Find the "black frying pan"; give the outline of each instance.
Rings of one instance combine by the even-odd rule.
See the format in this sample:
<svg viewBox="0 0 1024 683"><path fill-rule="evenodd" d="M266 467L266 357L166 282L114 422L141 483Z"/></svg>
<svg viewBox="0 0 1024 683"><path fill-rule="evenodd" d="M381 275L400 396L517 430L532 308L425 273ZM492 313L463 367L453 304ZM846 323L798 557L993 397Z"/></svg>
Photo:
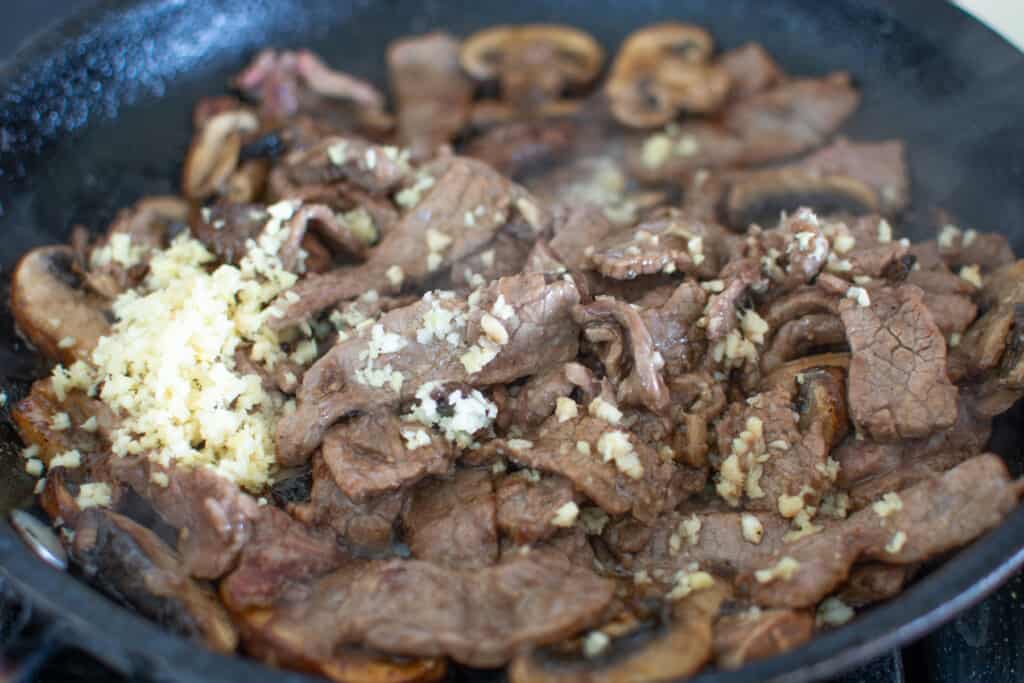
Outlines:
<svg viewBox="0 0 1024 683"><path fill-rule="evenodd" d="M965 226L1006 232L1018 253L1024 252L1024 57L979 23L939 0L609 0L411 2L404 0L217 0L200 4L176 0L122 0L107 3L33 42L0 71L0 261L6 276L20 253L42 244L65 241L73 221L103 230L117 209L146 194L174 192L189 138L191 105L198 96L221 91L229 77L259 45L309 46L343 69L383 82L385 45L396 36L442 27L459 34L500 22L557 21L578 25L594 33L611 51L632 28L672 17L707 25L725 48L749 39L761 41L791 73L816 74L837 69L850 69L864 90L863 106L844 131L857 138L899 137L908 141L916 202L904 226L905 234L922 239L928 211L936 206L951 210ZM1024 562L1024 509L1020 509L1001 526L930 573L895 600L864 613L856 621L790 653L731 673L706 673L699 681L804 681L831 675L919 636L981 599ZM62 616L75 641L124 673L141 673L156 680L221 681L309 681L305 676L276 672L244 659L222 657L165 632L35 558L6 524L0 524L0 570L37 607ZM36 371L36 362L15 336L9 314L0 315L0 367L8 393L15 399ZM0 511L29 502L31 481L19 472L14 432L0 423ZM1023 424L1020 405L997 421L992 444L1020 474Z"/></svg>

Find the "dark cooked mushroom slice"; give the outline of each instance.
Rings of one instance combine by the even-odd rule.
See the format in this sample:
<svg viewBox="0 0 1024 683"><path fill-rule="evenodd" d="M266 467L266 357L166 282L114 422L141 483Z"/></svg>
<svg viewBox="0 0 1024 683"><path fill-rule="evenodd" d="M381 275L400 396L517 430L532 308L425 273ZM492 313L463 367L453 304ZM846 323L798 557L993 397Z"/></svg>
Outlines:
<svg viewBox="0 0 1024 683"><path fill-rule="evenodd" d="M792 387L797 380L797 376L806 371L817 368L840 368L844 370L849 367L850 353L827 353L808 356L782 365L764 377L761 383L762 392L777 387Z"/></svg>
<svg viewBox="0 0 1024 683"><path fill-rule="evenodd" d="M726 207L729 224L735 229L743 229L752 224L770 224L783 212L790 212L804 206L811 207L820 214L847 213L855 215L878 212L880 205L878 194L866 183L847 175L823 175L814 172L795 169L779 169L751 174L733 185L727 196Z"/></svg>
<svg viewBox="0 0 1024 683"><path fill-rule="evenodd" d="M227 614L209 587L188 577L177 554L150 530L117 513L93 508L84 511L79 517L71 549L72 556L89 579L110 595L131 605L141 613L176 633L203 640L214 651L232 653L237 647L238 635Z"/></svg>
<svg viewBox="0 0 1024 683"><path fill-rule="evenodd" d="M724 103L728 95L731 81L729 73L723 66L708 62L714 45L710 34L698 26L674 22L665 22L635 31L624 42L616 59L605 87L612 113L619 122L632 127L647 128L663 125L683 111L694 113L709 113L717 111Z"/></svg>
<svg viewBox="0 0 1024 683"><path fill-rule="evenodd" d="M424 658L391 657L356 646L339 647L329 658L318 658L305 651L302 644L304 634L273 622L274 609L253 609L233 615L240 632L243 650L251 656L273 666L279 666L320 675L338 683L432 683L443 679L447 671L447 659L438 657Z"/></svg>
<svg viewBox="0 0 1024 683"><path fill-rule="evenodd" d="M238 109L220 113L206 120L195 136L185 160L182 178L182 193L189 199L200 200L223 190L229 178L238 164L244 134L255 132L259 126L259 120L254 113L245 109Z"/></svg>
<svg viewBox="0 0 1024 683"><path fill-rule="evenodd" d="M761 371L766 374L773 371L785 363L800 357L814 350L824 350L845 345L845 329L839 317L831 314L810 314L799 318L787 321L775 332L768 347L761 356Z"/></svg>
<svg viewBox="0 0 1024 683"><path fill-rule="evenodd" d="M849 419L846 403L846 390L845 373L842 368L832 367L820 367L806 370L797 377L798 389L798 404L800 416L800 430L807 433L813 426L819 426L828 450L836 446L846 435L849 430Z"/></svg>
<svg viewBox="0 0 1024 683"><path fill-rule="evenodd" d="M536 649L520 655L513 660L508 669L509 683L588 683L598 681L605 683L622 683L653 680L681 680L697 672L712 657L712 621L729 590L725 583L716 581L710 588L694 592L673 605L667 605L648 616L620 620L575 641Z"/></svg>
<svg viewBox="0 0 1024 683"><path fill-rule="evenodd" d="M478 32L464 41L460 55L461 64L468 74L481 81L499 80L502 101L521 111L535 112L542 106L560 100L568 90L585 86L597 76L604 59L604 51L594 38L585 32L573 27L551 24L529 24L520 26L500 25Z"/></svg>
<svg viewBox="0 0 1024 683"><path fill-rule="evenodd" d="M780 609L754 610L724 616L718 619L714 627L714 647L716 663L723 669L737 669L749 662L782 653L797 647L810 639L814 632L814 617L807 611Z"/></svg>
<svg viewBox="0 0 1024 683"><path fill-rule="evenodd" d="M82 290L82 282L72 270L73 262L72 248L64 246L40 247L23 256L14 270L11 292L11 310L21 333L49 359L68 364L80 359L87 359L100 337L108 333L110 323L105 299Z"/></svg>

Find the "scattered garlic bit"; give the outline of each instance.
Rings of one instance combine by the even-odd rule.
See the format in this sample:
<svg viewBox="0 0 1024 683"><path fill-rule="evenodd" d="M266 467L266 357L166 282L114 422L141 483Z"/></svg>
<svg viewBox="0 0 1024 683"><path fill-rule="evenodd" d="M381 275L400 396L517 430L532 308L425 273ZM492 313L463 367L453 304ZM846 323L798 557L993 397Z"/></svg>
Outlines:
<svg viewBox="0 0 1024 683"><path fill-rule="evenodd" d="M329 161L335 165L342 165L347 161L348 155L348 149L349 143L346 141L340 141L328 147L326 151Z"/></svg>
<svg viewBox="0 0 1024 683"><path fill-rule="evenodd" d="M509 340L509 336L507 331L500 321L489 313L484 313L480 321L481 328L484 333L492 341L500 346L507 344Z"/></svg>
<svg viewBox="0 0 1024 683"><path fill-rule="evenodd" d="M38 477L43 474L43 463L40 459L34 458L29 458L25 464L25 470L30 476Z"/></svg>
<svg viewBox="0 0 1024 683"><path fill-rule="evenodd" d="M54 414L51 418L50 427L56 431L63 431L69 429L71 426L71 422L69 414L65 412L60 412Z"/></svg>
<svg viewBox="0 0 1024 683"><path fill-rule="evenodd" d="M613 404L598 396L592 400L588 406L588 413L592 416L602 420L612 425L618 425L622 417L621 411Z"/></svg>
<svg viewBox="0 0 1024 683"><path fill-rule="evenodd" d="M798 512L794 518L794 528L792 529L783 536L783 541L787 543L792 543L802 538L821 532L823 527L813 524L811 520L813 514L817 512L816 508L812 507L805 507Z"/></svg>
<svg viewBox="0 0 1024 683"><path fill-rule="evenodd" d="M585 455L590 455L592 451L591 446L588 442L580 440L582 441L577 441L576 446L577 451Z"/></svg>
<svg viewBox="0 0 1024 683"><path fill-rule="evenodd" d="M355 374L355 380L362 384L378 388L389 386L395 393L400 393L405 377L401 372L393 370L390 362L381 368L375 367L375 362L381 355L395 353L406 347L409 343L402 336L396 333L386 331L382 324L378 323L372 325L367 346L359 355L360 360L366 362L365 366L356 370Z"/></svg>
<svg viewBox="0 0 1024 683"><path fill-rule="evenodd" d="M962 333L954 332L949 336L948 344L950 348L954 348L958 347L962 339Z"/></svg>
<svg viewBox="0 0 1024 683"><path fill-rule="evenodd" d="M602 434L597 444L598 452L602 455L604 462L613 462L618 470L632 479L641 479L644 473L643 467L630 441L627 433L620 431L610 431Z"/></svg>
<svg viewBox="0 0 1024 683"><path fill-rule="evenodd" d="M751 309L743 313L741 319L741 327L746 338L751 341L757 344L763 344L765 339L764 335L769 331L769 325L755 310Z"/></svg>
<svg viewBox="0 0 1024 683"><path fill-rule="evenodd" d="M689 239L687 243L687 249L691 257L694 264L698 266L704 262L705 258L703 250L703 240L701 236L696 236Z"/></svg>
<svg viewBox="0 0 1024 683"><path fill-rule="evenodd" d="M680 136L675 146L675 152L677 156L688 157L695 156L700 150L700 145L698 139L693 135L688 134Z"/></svg>
<svg viewBox="0 0 1024 683"><path fill-rule="evenodd" d="M523 196L515 200L515 207L526 221L535 231L539 231L544 228L540 212L536 204ZM504 219L495 222L503 223Z"/></svg>
<svg viewBox="0 0 1024 683"><path fill-rule="evenodd" d="M415 430L402 430L401 434L405 442L407 450L415 450L421 447L430 445L431 441L429 434L423 429L417 429Z"/></svg>
<svg viewBox="0 0 1024 683"><path fill-rule="evenodd" d="M486 268L493 268L495 261L495 249L490 249L485 251L480 254L480 258L482 265Z"/></svg>
<svg viewBox="0 0 1024 683"><path fill-rule="evenodd" d="M438 411L438 401L432 397L433 392L442 385L438 382L429 382L420 386L415 393L417 401L410 414L402 418L406 420L441 429L446 440L454 442L463 447L469 447L473 442L473 434L489 428L497 416L497 406L486 398L477 390L471 390L467 396L460 390L453 391L445 400L452 409L450 417Z"/></svg>
<svg viewBox="0 0 1024 683"><path fill-rule="evenodd" d="M593 658L598 656L606 650L611 641L610 637L601 631L591 631L583 640L582 650L585 658Z"/></svg>
<svg viewBox="0 0 1024 683"><path fill-rule="evenodd" d="M757 570L755 574L756 581L763 584L771 583L779 579L789 581L800 567L800 562L789 556L784 556L779 560L777 564L770 568Z"/></svg>
<svg viewBox="0 0 1024 683"><path fill-rule="evenodd" d="M802 495L793 495L781 494L778 498L777 503L779 514L788 519L794 518L804 507L804 499Z"/></svg>
<svg viewBox="0 0 1024 683"><path fill-rule="evenodd" d="M978 265L963 266L959 272L960 278L970 283L979 288L983 287L983 280L980 268Z"/></svg>
<svg viewBox="0 0 1024 683"><path fill-rule="evenodd" d="M677 571L674 577L674 584L672 589L666 596L668 600L679 600L689 595L694 592L712 587L714 584L714 579L710 574L704 571L700 571L696 564L690 564L687 569Z"/></svg>
<svg viewBox="0 0 1024 683"><path fill-rule="evenodd" d="M712 293L719 293L725 290L725 286L724 281L719 279L706 281L701 283L701 287L705 290Z"/></svg>
<svg viewBox="0 0 1024 683"><path fill-rule="evenodd" d="M902 500L898 493L894 492L889 492L883 495L882 499L872 504L872 508L880 517L885 518L897 511L902 510L903 506Z"/></svg>
<svg viewBox="0 0 1024 683"><path fill-rule="evenodd" d="M150 476L150 481L155 484L164 488L169 487L169 479L168 475L164 472L154 470Z"/></svg>
<svg viewBox="0 0 1024 683"><path fill-rule="evenodd" d="M500 320L507 321L511 319L515 314L515 310L511 305L507 303L503 295L499 295L492 306L491 313Z"/></svg>
<svg viewBox="0 0 1024 683"><path fill-rule="evenodd" d="M744 429L731 442L731 452L722 462L719 469L719 479L716 485L716 492L733 507L738 506L743 495L753 499L764 497L765 494L759 483L763 472L763 465L770 457L764 441L763 421L754 415L747 419Z"/></svg>
<svg viewBox="0 0 1024 683"><path fill-rule="evenodd" d="M31 444L25 448L21 452L21 456L26 459L36 458L41 450L37 444Z"/></svg>
<svg viewBox="0 0 1024 683"><path fill-rule="evenodd" d="M81 509L85 509L93 507L109 507L112 499L112 491L110 486L105 483L85 483L80 486L76 502Z"/></svg>
<svg viewBox="0 0 1024 683"><path fill-rule="evenodd" d="M890 541L885 547L886 552L890 554L896 554L900 552L904 546L907 540L907 534L902 530L896 532Z"/></svg>
<svg viewBox="0 0 1024 683"><path fill-rule="evenodd" d="M525 451L533 448L534 444L529 440L518 438L513 438L507 442L510 449L514 451Z"/></svg>
<svg viewBox="0 0 1024 683"><path fill-rule="evenodd" d="M67 336L60 339L57 344L58 348L63 349L68 349L74 347L76 342L76 338L72 336Z"/></svg>
<svg viewBox="0 0 1024 683"><path fill-rule="evenodd" d="M891 225L884 218L879 220L877 236L880 243L890 243L893 238L893 233Z"/></svg>
<svg viewBox="0 0 1024 683"><path fill-rule="evenodd" d="M758 517L752 514L743 513L740 520L742 533L744 539L753 544L758 544L762 541L764 534L764 528Z"/></svg>
<svg viewBox="0 0 1024 683"><path fill-rule="evenodd" d="M672 148L672 139L663 133L658 133L648 137L644 142L641 153L643 165L649 168L654 169L663 165L667 161L671 154Z"/></svg>
<svg viewBox="0 0 1024 683"><path fill-rule="evenodd" d="M691 516L680 521L675 530L668 539L670 555L676 555L681 551L684 540L690 546L696 545L699 542L702 525L701 519L695 514L689 515Z"/></svg>
<svg viewBox="0 0 1024 683"><path fill-rule="evenodd" d="M633 573L634 585L644 585L652 583L650 576L646 570L640 570Z"/></svg>
<svg viewBox="0 0 1024 683"><path fill-rule="evenodd" d="M831 596L822 601L818 607L816 614L816 624L819 626L830 626L835 627L840 626L852 620L855 615L855 611L849 606L837 597Z"/></svg>
<svg viewBox="0 0 1024 683"><path fill-rule="evenodd" d="M957 226L946 224L940 231L937 239L939 247L948 248L953 248L955 240L961 237L961 231Z"/></svg>
<svg viewBox="0 0 1024 683"><path fill-rule="evenodd" d="M436 270L440 267L443 262L443 258L440 253L430 252L427 257L427 269L432 272Z"/></svg>
<svg viewBox="0 0 1024 683"><path fill-rule="evenodd" d="M827 476L832 483L837 479L840 467L840 463L831 457L827 457L825 464L819 463L815 465L816 470Z"/></svg>
<svg viewBox="0 0 1024 683"><path fill-rule="evenodd" d="M395 202L400 206L407 209L414 207L421 201L423 193L434 185L435 181L433 177L427 174L423 174L418 176L415 183L411 186L403 189L395 195Z"/></svg>
<svg viewBox="0 0 1024 683"><path fill-rule="evenodd" d="M49 465L51 469L55 467L64 467L70 469L81 467L82 461L82 457L80 452L76 449L72 449L61 453L50 460Z"/></svg>
<svg viewBox="0 0 1024 683"><path fill-rule="evenodd" d="M426 232L426 242L429 252L441 252L447 248L452 242L452 238L448 235L433 228L428 228Z"/></svg>
<svg viewBox="0 0 1024 683"><path fill-rule="evenodd" d="M560 396L556 400L556 409L555 413L559 423L563 423L578 416L578 404L572 398Z"/></svg>
<svg viewBox="0 0 1024 683"><path fill-rule="evenodd" d="M858 306L865 307L869 307L871 304L870 296L866 289L856 286L850 286L845 293L846 298L851 299L857 302Z"/></svg>
<svg viewBox="0 0 1024 683"><path fill-rule="evenodd" d="M458 358L467 372L473 374L479 372L488 364L496 358L500 347L484 334L477 339L477 342Z"/></svg>
<svg viewBox="0 0 1024 683"><path fill-rule="evenodd" d="M972 229L967 229L963 234L962 245L966 247L970 246L977 238L978 234L976 230Z"/></svg>
<svg viewBox="0 0 1024 683"><path fill-rule="evenodd" d="M823 515L836 519L845 519L850 507L850 495L843 492L829 492L821 498L821 505L818 510Z"/></svg>
<svg viewBox="0 0 1024 683"><path fill-rule="evenodd" d="M33 495L40 495L43 491L45 487L46 483L46 478L42 477L36 481L33 491Z"/></svg>
<svg viewBox="0 0 1024 683"><path fill-rule="evenodd" d="M385 271L385 275L393 287L400 288L404 281L405 275L401 265L396 264L391 266Z"/></svg>
<svg viewBox="0 0 1024 683"><path fill-rule="evenodd" d="M844 232L836 237L833 242L834 251L840 255L844 255L851 251L856 245L856 239L848 233Z"/></svg>
<svg viewBox="0 0 1024 683"><path fill-rule="evenodd" d="M580 523L587 535L600 535L610 520L608 514L600 508L595 506L589 506L582 509L580 513Z"/></svg>
<svg viewBox="0 0 1024 683"><path fill-rule="evenodd" d="M568 528L574 525L579 515L580 510L575 502L569 501L560 507L552 520L552 524L559 527Z"/></svg>

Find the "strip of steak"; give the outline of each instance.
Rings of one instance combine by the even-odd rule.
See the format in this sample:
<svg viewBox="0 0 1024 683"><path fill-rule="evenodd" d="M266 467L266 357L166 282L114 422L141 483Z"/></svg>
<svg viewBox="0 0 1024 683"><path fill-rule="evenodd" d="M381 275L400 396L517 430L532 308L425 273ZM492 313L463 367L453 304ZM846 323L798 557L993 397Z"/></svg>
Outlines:
<svg viewBox="0 0 1024 683"><path fill-rule="evenodd" d="M858 429L874 439L883 441L923 437L937 430L951 426L956 419L958 389L946 378L946 342L923 301L921 290L912 284L871 290L870 305L865 306L851 299L844 299L839 308L853 355L850 361L849 376L850 413Z"/></svg>
<svg viewBox="0 0 1024 683"><path fill-rule="evenodd" d="M311 660L325 660L341 645L358 643L387 652L411 656L448 655L460 663L477 667L503 666L521 647L560 641L599 621L613 597L613 582L596 576L587 568L573 566L561 553L533 550L490 568L457 571L419 560L355 563L317 581L306 598L277 608L266 628L271 636L277 631L301 635L302 648Z"/></svg>
<svg viewBox="0 0 1024 683"><path fill-rule="evenodd" d="M413 398L419 387L428 382L461 383L479 387L505 383L546 370L576 357L578 331L571 314L581 295L573 282L560 279L548 284L543 275L534 274L500 279L477 294L471 303L466 299L427 297L413 305L387 312L377 324L366 326L355 336L334 346L304 374L295 412L280 419L277 435L277 460L284 465L301 463L320 443L325 430L338 419L351 412L389 406ZM425 317L437 318L439 309L450 323L440 339L422 335L431 324ZM499 322L507 337L502 345L492 340L482 328L485 315Z"/></svg>
<svg viewBox="0 0 1024 683"><path fill-rule="evenodd" d="M332 427L325 435L322 450L323 458L330 470L335 482L344 494L357 503L378 495L391 492L412 484L429 475L443 475L451 469L455 453L451 443L444 440L441 435L429 430L412 429L390 412L378 411L372 413L359 415ZM422 431L428 441L411 449L402 432L409 433Z"/></svg>
<svg viewBox="0 0 1024 683"><path fill-rule="evenodd" d="M495 496L489 470L465 469L458 471L451 479L433 479L422 482L412 491L408 506L402 517L406 533L405 540L415 558L456 569L480 568L492 565L498 560L498 537Z"/></svg>
<svg viewBox="0 0 1024 683"><path fill-rule="evenodd" d="M797 562L789 579L781 576L767 581L758 580L756 571L741 575L737 583L758 605L786 607L813 606L846 580L854 563L862 559L894 564L915 564L967 543L996 526L1017 506L1018 492L1002 460L994 454L983 454L967 461L939 477L918 484L899 493L902 506L883 517L872 505L817 534L803 538L766 561L759 569L769 569L786 555Z"/></svg>

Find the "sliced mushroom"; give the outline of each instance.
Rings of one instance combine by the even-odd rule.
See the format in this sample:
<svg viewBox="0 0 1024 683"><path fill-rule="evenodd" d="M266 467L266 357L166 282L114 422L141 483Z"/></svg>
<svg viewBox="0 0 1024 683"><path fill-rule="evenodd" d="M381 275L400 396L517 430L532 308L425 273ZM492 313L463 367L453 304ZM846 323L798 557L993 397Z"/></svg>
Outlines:
<svg viewBox="0 0 1024 683"><path fill-rule="evenodd" d="M846 338L845 328L837 315L824 314L811 314L787 321L781 325L772 337L769 346L762 355L761 364L762 372L767 374L789 361L804 355L815 349L823 350L829 347L834 347L845 344Z"/></svg>
<svg viewBox="0 0 1024 683"><path fill-rule="evenodd" d="M193 141L185 160L182 179L182 192L188 199L199 200L221 191L238 164L243 134L254 132L259 128L259 120L255 114L245 108L217 114L208 119L199 130Z"/></svg>
<svg viewBox="0 0 1024 683"><path fill-rule="evenodd" d="M846 175L826 175L794 169L779 169L749 174L731 187L726 200L728 222L734 228L743 229L752 224L771 224L783 210L789 212L807 205L822 214L846 212L855 215L878 212L880 205L878 194L867 183Z"/></svg>
<svg viewBox="0 0 1024 683"><path fill-rule="evenodd" d="M612 112L616 119L630 127L647 128L665 125L683 111L702 114L715 112L724 104L729 92L731 80L727 68L709 62L713 47L712 35L700 27L684 23L666 22L638 30L630 35L620 49L605 88Z"/></svg>
<svg viewBox="0 0 1024 683"><path fill-rule="evenodd" d="M845 370L849 367L850 353L826 353L805 357L785 364L775 370L764 377L761 383L761 390L766 391L779 387L792 388L797 381L797 376L809 370L817 368L840 368Z"/></svg>
<svg viewBox="0 0 1024 683"><path fill-rule="evenodd" d="M301 640L303 634L289 632L273 619L274 609L259 609L233 615L241 634L243 649L254 657L270 664L322 675L339 683L431 683L441 680L448 671L445 658L395 658L354 647L342 647L328 661L312 660L304 651Z"/></svg>
<svg viewBox="0 0 1024 683"><path fill-rule="evenodd" d="M141 613L177 633L201 639L214 651L232 653L237 647L238 635L228 615L209 586L188 577L177 554L154 533L120 514L92 507L79 516L72 547L72 556L89 579L111 595L131 605Z"/></svg>
<svg viewBox="0 0 1024 683"><path fill-rule="evenodd" d="M780 609L770 609L724 616L717 621L714 628L714 649L717 666L726 669L737 669L749 662L786 652L808 641L814 633L814 617L807 611Z"/></svg>
<svg viewBox="0 0 1024 683"><path fill-rule="evenodd" d="M110 325L105 301L100 297L83 290L81 280L72 272L73 254L71 247L61 246L40 247L25 255L17 265L12 279L11 308L20 332L48 358L67 364L88 357L100 337L108 333Z"/></svg>
<svg viewBox="0 0 1024 683"><path fill-rule="evenodd" d="M622 683L653 680L681 680L696 673L712 657L712 622L729 590L723 582L716 581L714 586L695 592L655 614L624 626L613 624L570 643L536 649L515 658L508 668L509 683Z"/></svg>
<svg viewBox="0 0 1024 683"><path fill-rule="evenodd" d="M798 390L798 404L800 416L800 430L805 433L816 427L820 427L826 446L829 451L843 440L849 430L849 419L846 403L846 383L844 369L837 367L818 367L806 370L797 378Z"/></svg>
<svg viewBox="0 0 1024 683"><path fill-rule="evenodd" d="M544 106L562 99L567 91L587 86L598 74L604 59L604 51L595 39L587 33L573 27L551 24L529 24L520 26L500 25L476 33L463 42L459 60L469 76L482 81L499 80L502 102L524 112L536 113Z"/></svg>
<svg viewBox="0 0 1024 683"><path fill-rule="evenodd" d="M225 191L226 198L233 203L246 203L258 200L263 194L266 188L271 164L266 159L250 159L241 162L227 180Z"/></svg>

